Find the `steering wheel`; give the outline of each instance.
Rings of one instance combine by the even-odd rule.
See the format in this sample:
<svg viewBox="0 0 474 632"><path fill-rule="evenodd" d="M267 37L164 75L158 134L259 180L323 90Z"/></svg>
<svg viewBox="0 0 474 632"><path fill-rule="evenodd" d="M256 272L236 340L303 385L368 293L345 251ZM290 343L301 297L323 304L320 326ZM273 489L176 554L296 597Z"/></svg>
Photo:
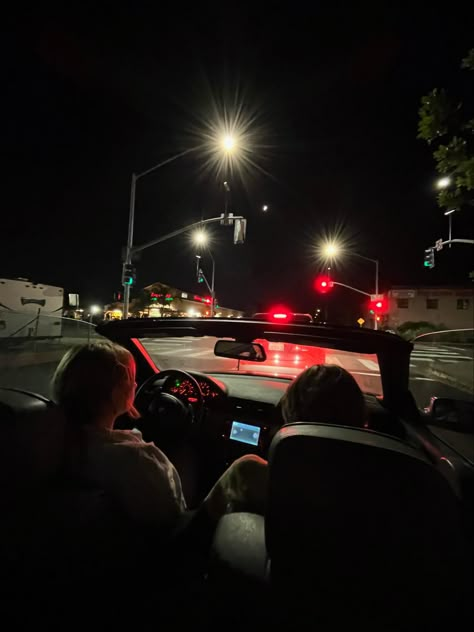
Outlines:
<svg viewBox="0 0 474 632"><path fill-rule="evenodd" d="M137 392L135 402L139 411L143 413L142 425L144 434L153 437L159 437L159 441L172 441L183 438L184 434L194 425L201 421L204 409L204 398L198 382L193 376L186 372L178 369L167 369L151 376L141 385ZM166 386L171 378L189 381L193 386L193 402L186 402L172 394L165 391Z"/></svg>

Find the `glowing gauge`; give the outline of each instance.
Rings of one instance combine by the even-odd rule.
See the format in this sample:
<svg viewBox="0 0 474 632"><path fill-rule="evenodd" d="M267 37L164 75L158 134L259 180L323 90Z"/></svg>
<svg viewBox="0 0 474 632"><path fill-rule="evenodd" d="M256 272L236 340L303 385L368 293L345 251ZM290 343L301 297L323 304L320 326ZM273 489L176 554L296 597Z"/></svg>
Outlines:
<svg viewBox="0 0 474 632"><path fill-rule="evenodd" d="M171 385L169 389L170 392L175 395L178 395L183 398L187 399L195 397L194 387L192 383L188 380L184 380L176 379Z"/></svg>
<svg viewBox="0 0 474 632"><path fill-rule="evenodd" d="M204 399L206 400L215 398L217 396L217 392L213 390L212 391L209 382L199 381L199 383Z"/></svg>

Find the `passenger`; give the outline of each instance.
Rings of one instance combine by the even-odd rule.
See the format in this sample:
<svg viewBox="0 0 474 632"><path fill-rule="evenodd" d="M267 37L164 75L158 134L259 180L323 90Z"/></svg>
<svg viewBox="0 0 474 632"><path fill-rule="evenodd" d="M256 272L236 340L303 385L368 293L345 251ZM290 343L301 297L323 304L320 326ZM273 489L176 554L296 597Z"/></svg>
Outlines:
<svg viewBox="0 0 474 632"><path fill-rule="evenodd" d="M287 389L280 402L281 410L284 423L299 422L310 422L362 427L366 427L367 414L364 396L353 376L345 369L337 365L323 364L325 365L315 365L302 372Z"/></svg>
<svg viewBox="0 0 474 632"><path fill-rule="evenodd" d="M96 342L71 348L62 359L53 378L54 397L64 413L71 433L68 466L75 473L100 486L121 504L129 516L142 523L171 528L177 524L179 518L187 509L178 472L166 455L153 443L145 443L139 430L115 430L114 425L118 417L126 413L134 420L140 416L134 405L136 385L135 378L136 369L133 357L128 350L111 342ZM234 462L220 478L203 502L204 511L214 524L224 513L236 507L263 511L262 504L266 494L266 461L254 455L247 455Z"/></svg>

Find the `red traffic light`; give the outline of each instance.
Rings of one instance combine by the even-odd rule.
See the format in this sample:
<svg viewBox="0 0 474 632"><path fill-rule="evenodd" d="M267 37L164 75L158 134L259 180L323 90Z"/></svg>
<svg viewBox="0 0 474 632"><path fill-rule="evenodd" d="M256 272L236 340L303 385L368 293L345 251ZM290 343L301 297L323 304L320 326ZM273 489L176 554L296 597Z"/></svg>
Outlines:
<svg viewBox="0 0 474 632"><path fill-rule="evenodd" d="M372 300L369 303L369 312L378 315L385 314L387 311L388 305L387 307L387 302L385 298L380 298L382 299Z"/></svg>
<svg viewBox="0 0 474 632"><path fill-rule="evenodd" d="M314 287L318 292L323 294L326 293L332 289L334 285L329 276L320 276L315 279Z"/></svg>

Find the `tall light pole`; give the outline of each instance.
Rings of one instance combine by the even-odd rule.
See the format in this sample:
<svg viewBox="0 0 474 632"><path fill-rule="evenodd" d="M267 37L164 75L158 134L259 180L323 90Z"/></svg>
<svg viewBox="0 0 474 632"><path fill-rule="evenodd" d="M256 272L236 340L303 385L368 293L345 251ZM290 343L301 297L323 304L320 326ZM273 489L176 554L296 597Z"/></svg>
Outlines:
<svg viewBox="0 0 474 632"><path fill-rule="evenodd" d="M322 252L325 257L330 260L335 259L340 254L342 254L343 250L340 246L335 243L327 243L322 247ZM351 252L346 253L350 256L354 256L371 262L375 264L375 295L379 295L379 260L373 259L357 253ZM374 329L378 331L378 323L377 318L374 318Z"/></svg>
<svg viewBox="0 0 474 632"><path fill-rule="evenodd" d="M204 275L204 278L207 285L211 295L211 303L210 314L211 318L214 317L215 311L215 260L209 248L207 252L211 259L212 264L211 281L210 285L208 285L207 280ZM209 240L206 232L201 229L197 231L193 234L193 242L197 245L202 247L207 245ZM201 255L196 255L198 262L198 275L200 271L200 265Z"/></svg>
<svg viewBox="0 0 474 632"><path fill-rule="evenodd" d="M167 159L140 173L133 173L131 180L128 230L122 274L122 281L124 288L124 295L123 318L128 318L130 298L130 283L126 282L125 274L126 268L132 264L132 254L134 231L134 223L136 199L136 186L139 179L186 155L199 150L209 149L208 145L199 145L183 151ZM228 162L235 153L239 151L239 144L235 136L231 134L226 134L223 136L213 140L213 153L220 154L224 160Z"/></svg>
<svg viewBox="0 0 474 632"><path fill-rule="evenodd" d="M451 242L452 238L452 215L459 209L454 208L449 210L444 213L445 216L448 216L449 224L449 233L448 240ZM451 243L449 243L449 248L451 248Z"/></svg>
<svg viewBox="0 0 474 632"><path fill-rule="evenodd" d="M132 264L132 253L134 230L134 223L136 199L136 188L137 180L182 157L201 148L199 147L194 147L177 154L165 160L160 162L149 169L137 174L133 172L131 179L129 215L127 241L125 254L125 258L123 262L124 266ZM130 298L130 283L125 283L123 278L124 294L123 319L128 317Z"/></svg>

